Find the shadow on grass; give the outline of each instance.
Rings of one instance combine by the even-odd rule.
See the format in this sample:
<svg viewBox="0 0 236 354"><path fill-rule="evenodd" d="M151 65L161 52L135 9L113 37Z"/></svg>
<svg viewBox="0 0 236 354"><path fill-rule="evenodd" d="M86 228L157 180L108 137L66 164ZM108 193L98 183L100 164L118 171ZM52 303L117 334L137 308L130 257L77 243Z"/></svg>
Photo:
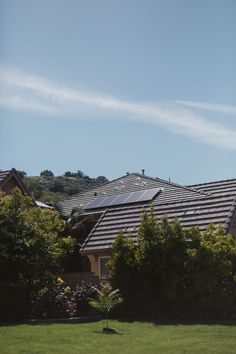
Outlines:
<svg viewBox="0 0 236 354"><path fill-rule="evenodd" d="M186 325L213 325L211 326L217 325L232 326L236 326L236 321L234 320L183 320L163 319L141 318L120 318L115 320L121 322L134 323L132 322L147 323L151 323L156 326L165 326L173 325L171 326Z"/></svg>
<svg viewBox="0 0 236 354"><path fill-rule="evenodd" d="M91 316L75 318L71 318L53 319L36 319L26 320L11 322L0 322L0 327L26 325L32 326L41 325L46 325L44 326L59 324L71 325L75 324L79 324L95 322L102 320L102 316L98 315L99 316Z"/></svg>
<svg viewBox="0 0 236 354"><path fill-rule="evenodd" d="M236 320L184 320L164 319L142 318L135 317L137 318L112 318L109 320L114 320L123 323L132 323L136 322L143 323L151 323L156 326L167 326L200 325L208 325L212 326L216 325L229 326L236 326ZM66 321L58 319L53 320L33 320L18 322L1 322L0 327L8 327L25 325L30 326L48 326L57 324L70 325L84 324L101 321L104 318L101 317L97 318L81 318L77 320L73 319L70 321L68 318ZM101 330L102 331L95 331L95 333L106 334L110 335L113 334L123 334L121 333L105 333Z"/></svg>
<svg viewBox="0 0 236 354"><path fill-rule="evenodd" d="M101 330L102 331L95 330L97 331L93 331L93 333L105 335L112 335L110 336L117 335L122 335L124 334L118 331L109 333L108 332L104 332Z"/></svg>

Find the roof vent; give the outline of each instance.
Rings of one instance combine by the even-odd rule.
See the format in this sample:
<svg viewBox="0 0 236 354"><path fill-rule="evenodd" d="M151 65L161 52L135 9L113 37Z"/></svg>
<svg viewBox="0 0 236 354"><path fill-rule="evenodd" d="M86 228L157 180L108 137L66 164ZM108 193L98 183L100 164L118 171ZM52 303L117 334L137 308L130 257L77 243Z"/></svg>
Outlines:
<svg viewBox="0 0 236 354"><path fill-rule="evenodd" d="M145 170L143 168L142 170L142 175L146 174L145 173Z"/></svg>
<svg viewBox="0 0 236 354"><path fill-rule="evenodd" d="M129 175L129 172L126 172L126 175Z"/></svg>
<svg viewBox="0 0 236 354"><path fill-rule="evenodd" d="M94 196L97 196L97 192L94 192Z"/></svg>
<svg viewBox="0 0 236 354"><path fill-rule="evenodd" d="M200 213L199 212L199 210L197 209L193 210L185 210L183 214L183 216L192 215Z"/></svg>

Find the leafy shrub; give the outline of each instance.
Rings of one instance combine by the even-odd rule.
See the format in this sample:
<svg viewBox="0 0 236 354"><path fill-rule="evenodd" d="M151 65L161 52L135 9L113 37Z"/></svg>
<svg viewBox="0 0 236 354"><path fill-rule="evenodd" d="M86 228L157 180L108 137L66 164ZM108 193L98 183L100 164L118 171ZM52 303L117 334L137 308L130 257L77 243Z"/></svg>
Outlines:
<svg viewBox="0 0 236 354"><path fill-rule="evenodd" d="M55 318L72 317L77 315L77 304L73 300L73 293L71 289L65 284L62 278L58 278L57 281L52 284L49 288L41 289L41 293L33 304L33 311L32 316L38 318Z"/></svg>
<svg viewBox="0 0 236 354"><path fill-rule="evenodd" d="M63 257L70 252L74 244L74 240L70 237L63 238L58 236L64 227L58 213L50 210L43 210L34 206L32 200L28 197L23 196L19 189L15 188L11 195L6 195L0 192L0 223L1 227L0 238L0 296L2 301L0 307L0 318L14 319L19 318L25 318L31 316L34 304L37 303L53 282L60 269L60 263ZM13 301L16 297L17 301Z"/></svg>
<svg viewBox="0 0 236 354"><path fill-rule="evenodd" d="M27 290L25 286L19 283L0 283L0 319L6 321L15 321L20 320L24 318L29 306L28 301Z"/></svg>
<svg viewBox="0 0 236 354"><path fill-rule="evenodd" d="M40 294L34 302L32 307L33 309L32 316L35 318L55 318L74 317L90 315L96 313L91 308L88 303L90 298L96 299L98 294L97 292L97 288L90 284L83 283L81 286L77 286L75 289L71 289L62 279L63 278L59 278L48 288L42 289Z"/></svg>
<svg viewBox="0 0 236 354"><path fill-rule="evenodd" d="M89 299L96 299L98 294L97 291L97 287L94 286L90 284L86 284L84 281L81 286L77 286L73 291L72 298L72 302L77 304L77 312L79 316L88 315L94 313L89 305Z"/></svg>
<svg viewBox="0 0 236 354"><path fill-rule="evenodd" d="M139 229L136 243L129 237L124 236L122 232L117 236L113 248L113 257L111 261L111 268L113 272L112 284L114 288L119 288L124 300L123 310L125 315L134 316L141 316L191 318L201 318L212 319L221 318L236 319L236 242L231 235L224 235L222 227L210 226L203 233L197 228L183 229L178 220L170 222L165 217L158 223L152 211L143 215L141 225Z"/></svg>
<svg viewBox="0 0 236 354"><path fill-rule="evenodd" d="M119 289L117 289L113 290L111 286L107 281L105 284L101 283L101 289L95 289L97 293L97 298L95 299L90 298L89 301L89 305L101 312L104 316L106 321L106 327L108 330L108 316L110 313L115 307L123 302L123 298L120 296Z"/></svg>

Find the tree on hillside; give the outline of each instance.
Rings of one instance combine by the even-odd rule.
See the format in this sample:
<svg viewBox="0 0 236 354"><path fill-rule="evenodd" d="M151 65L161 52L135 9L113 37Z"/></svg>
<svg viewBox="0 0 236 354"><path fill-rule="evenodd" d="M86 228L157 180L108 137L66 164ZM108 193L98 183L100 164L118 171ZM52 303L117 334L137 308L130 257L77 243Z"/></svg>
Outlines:
<svg viewBox="0 0 236 354"><path fill-rule="evenodd" d="M84 178L85 175L84 174L81 170L79 170L76 172L66 171L64 174L65 177L77 177Z"/></svg>
<svg viewBox="0 0 236 354"><path fill-rule="evenodd" d="M85 175L82 171L74 172L66 171L63 176L54 176L50 174L53 173L49 170L41 171L41 176L24 176L24 183L28 191L32 197L34 199L53 204L55 206L56 202L66 197L98 186L107 182L108 181L105 177L101 176L95 178L91 178Z"/></svg>
<svg viewBox="0 0 236 354"><path fill-rule="evenodd" d="M23 179L23 178L27 176L27 172L21 170L17 170L18 175Z"/></svg>
<svg viewBox="0 0 236 354"><path fill-rule="evenodd" d="M43 187L39 182L39 178L41 177L27 177L27 175L24 179L24 183L27 189L27 190L30 194L32 198L36 200L41 199L41 198L43 194Z"/></svg>
<svg viewBox="0 0 236 354"><path fill-rule="evenodd" d="M64 174L65 177L72 177L75 175L70 171L66 171Z"/></svg>
<svg viewBox="0 0 236 354"><path fill-rule="evenodd" d="M103 176L99 176L96 178L96 182L100 185L100 184L104 184L109 182L107 178Z"/></svg>
<svg viewBox="0 0 236 354"><path fill-rule="evenodd" d="M80 170L78 170L76 174L77 176L78 177L83 178L84 177L84 173Z"/></svg>
<svg viewBox="0 0 236 354"><path fill-rule="evenodd" d="M40 173L40 176L51 177L55 176L54 175L52 171L51 170L47 170L47 169L43 171Z"/></svg>
<svg viewBox="0 0 236 354"><path fill-rule="evenodd" d="M62 231L64 226L58 214L54 211L34 207L32 200L28 197L23 196L21 192L16 188L11 195L5 195L0 193L0 296L0 318L15 318L24 317L30 314L33 304L46 290L47 288L61 271L60 266L60 261L72 248L74 241L71 237L63 238L58 236Z"/></svg>

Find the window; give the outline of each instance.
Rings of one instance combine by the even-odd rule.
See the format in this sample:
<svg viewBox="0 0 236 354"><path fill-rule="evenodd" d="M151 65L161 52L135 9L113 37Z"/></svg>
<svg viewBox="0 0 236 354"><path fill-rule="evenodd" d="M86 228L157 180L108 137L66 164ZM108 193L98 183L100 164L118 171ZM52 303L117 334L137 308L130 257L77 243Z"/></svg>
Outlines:
<svg viewBox="0 0 236 354"><path fill-rule="evenodd" d="M99 275L100 279L108 279L110 277L111 273L109 269L107 268L107 264L110 259L110 257L106 256L108 257L99 257Z"/></svg>

